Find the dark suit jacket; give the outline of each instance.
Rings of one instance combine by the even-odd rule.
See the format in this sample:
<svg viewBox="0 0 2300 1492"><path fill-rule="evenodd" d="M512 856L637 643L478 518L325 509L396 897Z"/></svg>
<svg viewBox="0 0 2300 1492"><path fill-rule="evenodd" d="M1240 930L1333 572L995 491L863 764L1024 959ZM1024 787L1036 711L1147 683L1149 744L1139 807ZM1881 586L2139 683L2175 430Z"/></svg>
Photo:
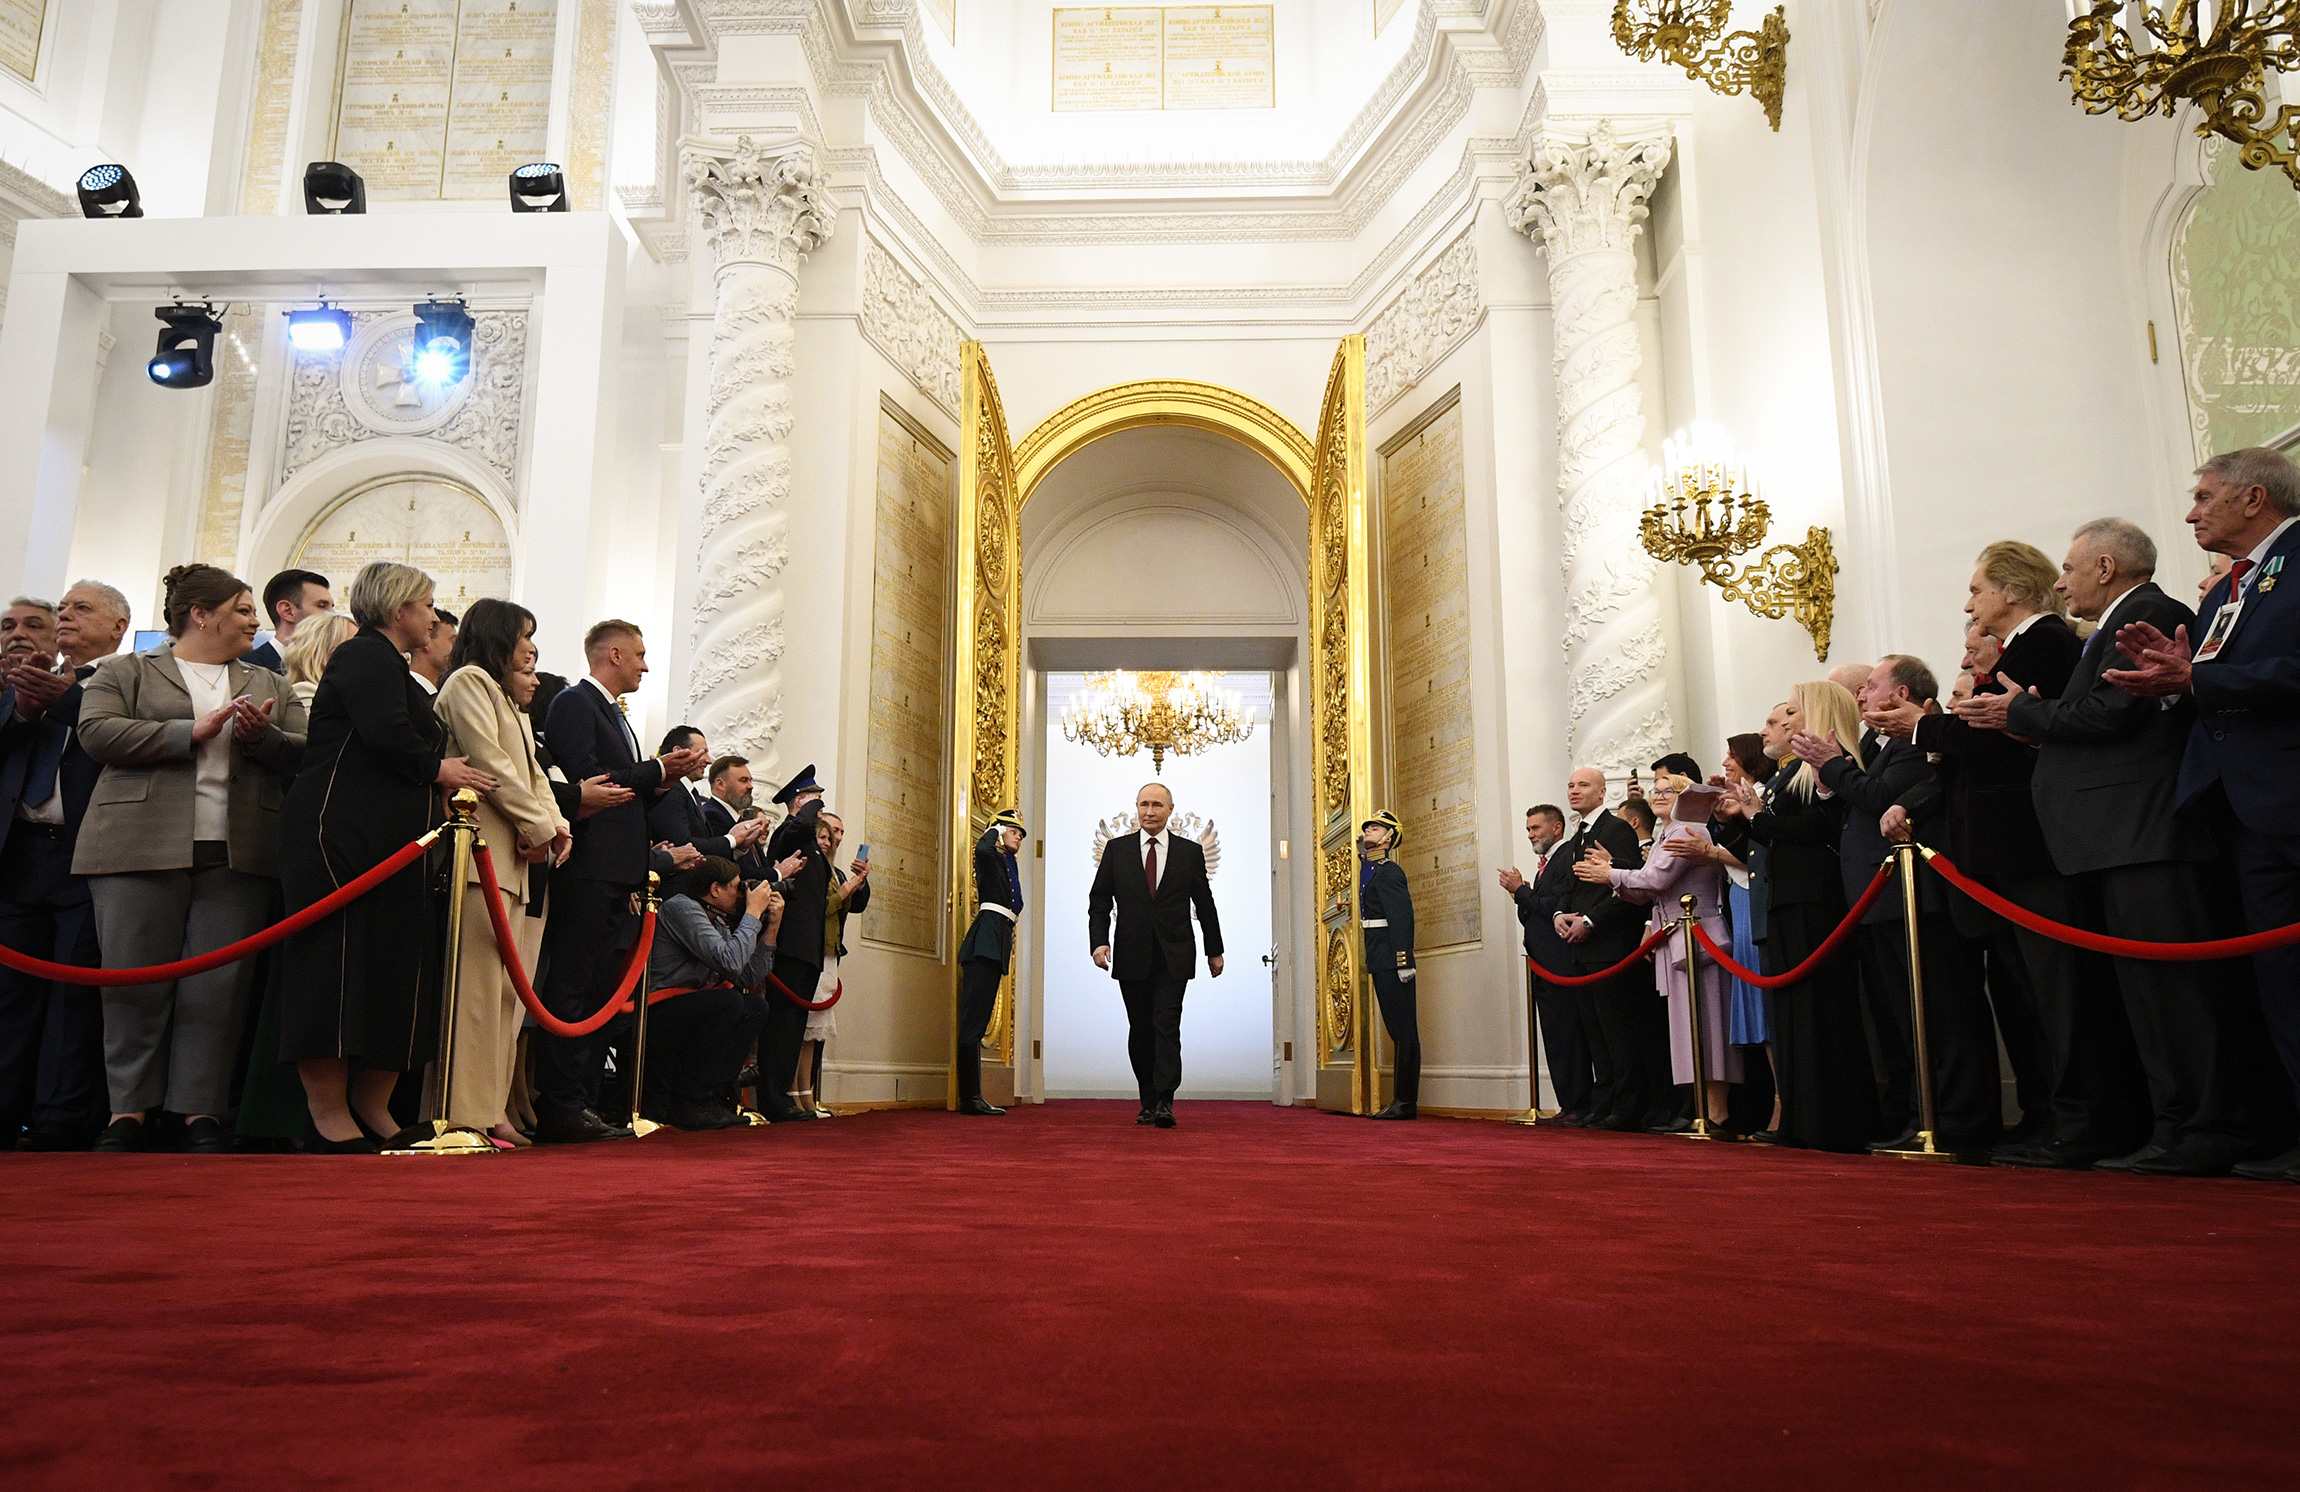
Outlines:
<svg viewBox="0 0 2300 1492"><path fill-rule="evenodd" d="M43 747L62 743L58 767L58 786L63 795L64 845L62 863L69 864L74 840L103 767L81 748L75 731L83 695L81 683L76 682L44 712L28 721L16 718L14 689L0 690L0 844L4 844L18 822L16 817L35 757ZM25 896L43 894L51 888L10 888ZM75 678L83 680L95 670L93 665L76 669Z"/></svg>
<svg viewBox="0 0 2300 1492"><path fill-rule="evenodd" d="M1572 948L1556 932L1553 919L1573 879L1566 841L1562 839L1549 855L1537 878L1526 880L1512 896L1524 933L1525 953L1543 968L1551 972L1570 975L1573 971Z"/></svg>
<svg viewBox="0 0 2300 1492"><path fill-rule="evenodd" d="M2124 663L2110 636L2096 632L2058 700L2018 695L2011 701L2007 729L2041 743L2031 791L2039 820L2059 871L2070 875L2123 866L2212 859L2214 853L2203 827L2176 811L2176 789L2196 707L2187 697L2166 705L2129 694L2100 677L2111 662ZM2149 581L2129 592L2110 620L2113 628L2145 620L2168 635L2185 626L2194 638L2193 613Z"/></svg>
<svg viewBox="0 0 2300 1492"><path fill-rule="evenodd" d="M1090 948L1112 947L1112 977L1133 981L1153 976L1153 950L1162 951L1167 977L1187 980L1196 969L1197 947L1190 916L1193 906L1205 931L1207 957L1221 956L1224 950L1201 845L1178 834L1168 832L1169 863L1160 864L1158 888L1153 898L1144 874L1142 834L1138 831L1109 840L1089 892ZM1113 904L1118 914L1115 942L1109 933Z"/></svg>
<svg viewBox="0 0 2300 1492"><path fill-rule="evenodd" d="M1600 810L1578 828L1561 849L1569 879L1555 909L1588 917L1593 929L1581 943L1569 945L1576 972L1587 972L1609 967L1630 955L1642 939L1649 912L1647 907L1620 900L1608 884L1583 882L1569 871L1593 842L1609 851L1614 869L1641 869L1643 861L1634 827L1608 810Z"/></svg>
<svg viewBox="0 0 2300 1492"><path fill-rule="evenodd" d="M737 821L734 811L726 804L714 796L706 795L700 803L702 821L708 833L723 838L730 833ZM738 866L747 880L773 882L776 878L760 844L756 841L741 854L730 856Z"/></svg>
<svg viewBox="0 0 2300 1492"><path fill-rule="evenodd" d="M1746 839L1765 850L1765 904L1770 932L1772 909L1799 906L1843 910L1845 881L1840 854L1846 805L1840 797L1802 796L1789 788L1795 765L1784 765L1764 788L1765 808L1746 822Z"/></svg>
<svg viewBox="0 0 2300 1492"><path fill-rule="evenodd" d="M251 666L261 666L277 673L284 673L284 663L275 639L268 639L242 657L240 661Z"/></svg>
<svg viewBox="0 0 2300 1492"><path fill-rule="evenodd" d="M647 823L651 842L691 846L702 855L733 859L732 846L723 833L713 833L704 809L684 782L674 782L665 789L648 810Z"/></svg>
<svg viewBox="0 0 2300 1492"><path fill-rule="evenodd" d="M2198 716L2186 746L2178 782L2178 802L2188 806L2217 782L2242 821L2268 833L2300 833L2300 779L2290 769L2300 745L2300 566L2291 557L2300 553L2300 524L2293 525L2275 542L2248 586L2243 612L2217 656L2194 666L2192 688ZM2200 644L2213 616L2229 601L2230 582L2224 577L2205 598L2199 620L2190 633L2191 644ZM2278 559L2286 560L2284 569L2272 577L2265 572Z"/></svg>
<svg viewBox="0 0 2300 1492"><path fill-rule="evenodd" d="M1823 786L1846 803L1846 812L1839 845L1840 872L1848 905L1863 893L1891 850L1878 825L1883 814L1917 786L1935 775L1923 751L1910 742L1879 737L1866 767L1857 765L1849 755L1839 756L1816 769ZM1866 923L1901 920L1903 908L1898 894L1880 896L1862 920Z"/></svg>
<svg viewBox="0 0 2300 1492"><path fill-rule="evenodd" d="M573 825L573 850L559 876L603 881L623 886L640 886L649 870L649 809L663 778L659 759L637 760L619 711L595 685L579 680L557 694L547 716L548 747L571 784L604 773L614 784L631 789L638 795L630 802L603 810Z"/></svg>
<svg viewBox="0 0 2300 1492"><path fill-rule="evenodd" d="M1943 830L1947 852L1966 873L2001 880L2053 872L2053 861L2034 807L2032 783L2038 751L2002 732L1977 728L1946 712L1919 720L1913 738L1918 749L1942 756L1937 781L1920 785L1899 801L1914 816L1938 802L1944 815ZM2004 653L1992 678L1976 687L1976 693L2003 693L2005 677L2051 698L2059 698L2081 657L2084 646L2064 620L2047 613L2028 626Z"/></svg>

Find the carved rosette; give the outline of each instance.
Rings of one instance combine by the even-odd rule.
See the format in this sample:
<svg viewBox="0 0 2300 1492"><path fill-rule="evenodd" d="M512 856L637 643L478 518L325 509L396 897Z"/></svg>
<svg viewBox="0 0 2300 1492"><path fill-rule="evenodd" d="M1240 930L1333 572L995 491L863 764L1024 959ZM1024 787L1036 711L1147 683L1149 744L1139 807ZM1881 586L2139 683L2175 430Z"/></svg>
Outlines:
<svg viewBox="0 0 2300 1492"><path fill-rule="evenodd" d="M1638 376L1642 354L1634 318L1638 297L1634 242L1670 150L1668 138L1621 140L1609 122L1599 122L1585 142L1538 139L1505 208L1512 227L1528 234L1548 262L1552 301L1565 591L1568 737L1572 762L1618 775L1665 752L1671 733L1663 670L1666 646L1652 580L1655 564L1639 541L1644 422Z"/></svg>
<svg viewBox="0 0 2300 1492"><path fill-rule="evenodd" d="M818 189L812 151L802 143L764 151L743 136L730 152L689 148L682 163L696 230L715 255L715 295L701 480L696 592L689 641L688 718L702 728L717 751L747 754L764 777L773 776L782 714L779 663L785 648L783 596L777 580L789 555L784 507L791 492L790 432L798 263L831 233L837 210Z"/></svg>

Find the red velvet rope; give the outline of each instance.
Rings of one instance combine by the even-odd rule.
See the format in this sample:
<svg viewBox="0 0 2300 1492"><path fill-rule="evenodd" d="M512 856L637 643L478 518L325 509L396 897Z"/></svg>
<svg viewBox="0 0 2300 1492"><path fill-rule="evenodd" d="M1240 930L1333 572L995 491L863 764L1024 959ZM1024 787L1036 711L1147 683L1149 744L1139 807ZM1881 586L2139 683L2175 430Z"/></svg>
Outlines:
<svg viewBox="0 0 2300 1492"><path fill-rule="evenodd" d="M1926 849L1921 852L1946 879L1987 908L2027 929L2060 942L2111 955L2157 961L2211 961L2278 949L2300 943L2300 923L2234 938L2188 943L2166 943L2129 940L2070 927L2024 909L1968 877L1945 857Z"/></svg>
<svg viewBox="0 0 2300 1492"><path fill-rule="evenodd" d="M598 1030L616 1015L633 1009L631 998L650 950L657 916L653 907L646 907L639 936L618 987L598 1012L579 1022L562 1021L549 1012L536 995L518 955L516 942L500 895L500 887L489 850L483 843L474 843L474 855L501 962L524 1006L546 1032L563 1037L583 1036ZM662 998L689 990L658 992ZM659 995L649 995L649 1005L655 1004Z"/></svg>
<svg viewBox="0 0 2300 1492"><path fill-rule="evenodd" d="M843 996L843 981L836 987L828 998L817 1002L810 1002L795 993L774 974L770 972L766 977L766 982L791 1003L811 1012L829 1009L837 1004Z"/></svg>
<svg viewBox="0 0 2300 1492"><path fill-rule="evenodd" d="M1574 976L1555 974L1543 968L1529 956L1527 961L1530 970L1545 981L1560 986L1586 986L1614 977L1648 955L1650 951L1676 931L1676 924L1668 923L1657 929L1641 943L1639 947L1617 964L1596 973Z"/></svg>
<svg viewBox="0 0 2300 1492"><path fill-rule="evenodd" d="M385 882L424 854L442 830L435 830L414 841L337 891L259 932L224 947L194 957L160 965L122 969L94 969L45 961L0 945L0 964L34 977L84 986L119 986L169 982L199 974L258 953L335 912Z"/></svg>
<svg viewBox="0 0 2300 1492"><path fill-rule="evenodd" d="M1888 858L1881 866L1870 884L1842 921L1806 959L1790 970L1778 975L1764 975L1743 967L1716 944L1699 924L1695 925L1695 939L1723 969L1752 986L1767 989L1780 989L1805 979L1834 953L1850 935L1881 893L1897 862Z"/></svg>

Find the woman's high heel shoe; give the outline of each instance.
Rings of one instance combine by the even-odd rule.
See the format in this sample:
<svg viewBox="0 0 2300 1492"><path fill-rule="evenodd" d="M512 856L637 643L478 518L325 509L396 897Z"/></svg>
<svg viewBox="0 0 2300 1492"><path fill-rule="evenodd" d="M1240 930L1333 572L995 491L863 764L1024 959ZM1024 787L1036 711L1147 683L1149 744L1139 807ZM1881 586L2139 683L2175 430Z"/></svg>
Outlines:
<svg viewBox="0 0 2300 1492"><path fill-rule="evenodd" d="M378 1145L364 1134L351 1139L340 1141L330 1140L321 1135L315 1124L307 1119L306 1129L299 1145L301 1153L338 1155L351 1154L380 1154Z"/></svg>

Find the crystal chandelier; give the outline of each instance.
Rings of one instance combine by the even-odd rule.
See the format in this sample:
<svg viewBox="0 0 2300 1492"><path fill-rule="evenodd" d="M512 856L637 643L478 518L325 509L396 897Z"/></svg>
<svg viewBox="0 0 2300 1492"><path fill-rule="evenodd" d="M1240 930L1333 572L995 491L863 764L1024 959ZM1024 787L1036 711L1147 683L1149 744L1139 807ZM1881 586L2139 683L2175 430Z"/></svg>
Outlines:
<svg viewBox="0 0 2300 1492"><path fill-rule="evenodd" d="M1657 560L1696 565L1703 581L1718 586L1726 599L1740 601L1756 614L1774 619L1792 615L1813 638L1817 658L1826 661L1833 619L1834 578L1838 568L1826 527L1811 527L1803 544L1771 546L1747 569L1736 569L1732 559L1757 547L1768 536L1770 512L1727 433L1699 422L1664 442L1664 459L1648 479L1650 504L1640 522L1644 548Z"/></svg>
<svg viewBox="0 0 2300 1492"><path fill-rule="evenodd" d="M2075 102L2089 114L2113 113L2130 122L2157 113L2176 118L2183 102L2193 101L2199 109L2198 135L2219 134L2237 144L2240 161L2250 169L2278 166L2300 188L2300 107L2283 101L2280 81L2276 108L2268 103L2268 73L2300 70L2300 0L2069 0L2070 25L2061 77L2071 83Z"/></svg>
<svg viewBox="0 0 2300 1492"><path fill-rule="evenodd" d="M1216 745L1239 742L1249 738L1254 724L1236 694L1220 688L1221 672L1115 671L1088 675L1089 693L1065 708L1060 722L1065 740L1090 746L1104 756L1132 756L1147 747L1152 755L1154 776L1162 772L1164 754L1191 755Z"/></svg>

